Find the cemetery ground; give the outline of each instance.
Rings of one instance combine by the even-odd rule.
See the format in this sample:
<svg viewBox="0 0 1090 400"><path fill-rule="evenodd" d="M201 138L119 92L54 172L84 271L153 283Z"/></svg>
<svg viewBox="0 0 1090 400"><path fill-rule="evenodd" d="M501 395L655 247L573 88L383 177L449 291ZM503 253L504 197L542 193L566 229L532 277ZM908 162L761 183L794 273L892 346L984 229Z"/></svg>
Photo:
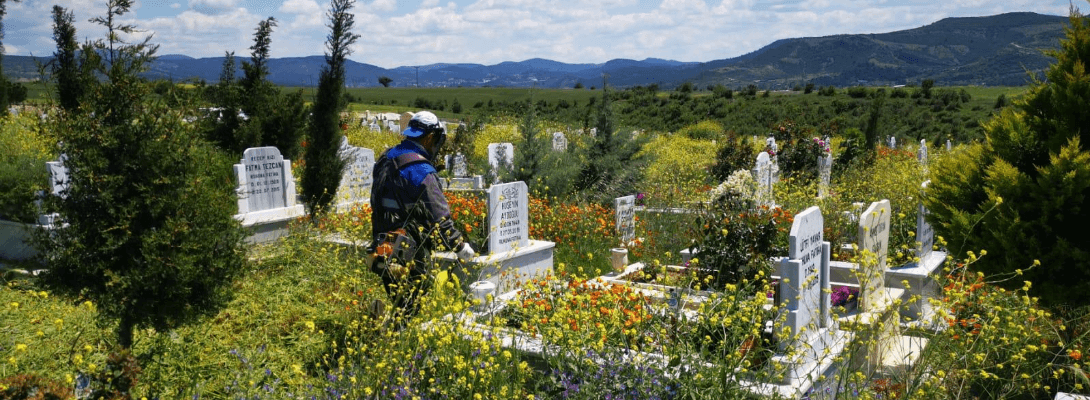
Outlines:
<svg viewBox="0 0 1090 400"><path fill-rule="evenodd" d="M399 332L371 310L372 300L386 301L386 295L358 252L325 240L331 233L357 241L370 235L370 213L365 205L312 222L302 218L292 225L290 236L251 249L245 274L233 283L234 301L211 318L167 332L139 329L130 355L117 355L111 326L98 325L95 304L79 298L66 298L41 290L32 275L5 272L0 297L0 393L19 387L42 387L62 394L79 387L132 389L135 398L695 398L758 398L753 382L777 382L785 372L776 361L792 336L782 333L781 287L773 257L786 257L797 213L816 205L824 217L821 238L831 244L831 260L865 265L872 254L849 246L857 241L855 217L863 211L855 204L889 199L888 263L892 268L914 263L920 183L926 176L912 150L881 148L874 164L847 171L830 183L830 195L816 199L817 181L786 178L773 186L774 205L701 211L714 189L688 174L660 174L635 215L634 240L623 241L616 229L614 209L597 203L532 195L528 205L531 238L556 242L554 273L525 282L519 298L503 299L503 313L482 313L450 274L440 274L420 316ZM829 358L841 367L818 379L804 395L813 398L1050 398L1057 391L1088 393L1082 360L1087 322L1082 319L1062 320L1041 308L1022 290L1003 290L991 284L998 280L1019 280L1018 276L983 276L967 271L987 251L950 256L935 276L942 294L924 300L936 313L904 327L903 334L929 341L917 360L898 369L874 368L867 361L883 332L883 327L838 327L855 338ZM455 220L475 244L489 236L487 201L479 192L448 192ZM716 243L760 256L741 258L700 256L684 261L680 252L694 243ZM860 285L830 287L833 319L856 313ZM616 275L609 249L626 246L630 264L645 267L627 282L599 278ZM354 144L382 150L387 140L348 132ZM541 345L537 350L514 347L512 335L527 335ZM756 253L748 246L762 234L769 238L769 247ZM477 148L511 133L499 131L481 135ZM646 284L675 289L658 298ZM936 145L931 160L946 156ZM664 149L662 153L689 156L682 151ZM788 356L805 349L786 349Z"/></svg>

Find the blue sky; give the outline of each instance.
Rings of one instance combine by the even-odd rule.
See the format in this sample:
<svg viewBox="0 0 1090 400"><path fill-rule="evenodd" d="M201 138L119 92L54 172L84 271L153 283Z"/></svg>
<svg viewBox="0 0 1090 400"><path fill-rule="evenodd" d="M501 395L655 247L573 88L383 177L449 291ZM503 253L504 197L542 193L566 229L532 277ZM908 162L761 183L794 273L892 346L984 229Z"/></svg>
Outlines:
<svg viewBox="0 0 1090 400"><path fill-rule="evenodd" d="M436 63L472 63L485 64L541 58L571 63L599 63L618 58L638 59L659 58L683 61L705 61L728 58L751 52L778 39L860 33L879 33L914 28L948 17L985 16L1017 11L1067 16L1069 0L829 0L569 0L355 0L355 33L361 34L350 59L387 68ZM162 54L183 54L195 57L217 57L229 50L246 57L258 21L271 16L279 21L272 37L272 57L322 55L326 33L328 0L135 0L136 7L122 18L152 34ZM19 3L8 2L8 13L4 21L5 54L46 56L53 53L51 9L55 3L74 12L80 40L102 38L104 31L86 20L104 15L106 0L23 0ZM1090 3L1077 0L1075 6L1090 12Z"/></svg>

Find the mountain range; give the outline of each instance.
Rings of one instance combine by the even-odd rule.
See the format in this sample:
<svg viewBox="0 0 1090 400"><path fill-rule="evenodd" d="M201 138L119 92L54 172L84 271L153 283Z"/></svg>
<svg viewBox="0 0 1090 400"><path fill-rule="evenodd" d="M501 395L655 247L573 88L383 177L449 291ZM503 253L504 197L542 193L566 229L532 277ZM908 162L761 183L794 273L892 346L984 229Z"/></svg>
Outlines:
<svg viewBox="0 0 1090 400"><path fill-rule="evenodd" d="M700 87L717 84L738 88L754 85L762 89L783 89L806 83L835 86L912 84L929 78L941 85L1019 86L1029 83L1031 74L1039 74L1054 60L1043 51L1058 48L1068 22L1066 17L1021 12L984 17L948 18L916 29L876 34L858 34L778 40L754 52L737 57L703 62L683 62L652 58L641 60L616 59L600 64L571 64L538 58L492 65L440 63L420 66L405 66L389 69L349 60L346 65L346 84L353 87L379 87L378 77L392 78L391 87L482 87L520 87L569 88L579 83L588 87L601 85L603 75L607 73L610 85L621 87L656 84L667 89L689 81ZM162 55L154 62L146 75L151 78L164 78L180 81L195 79L214 82L219 79L224 57L196 58L183 55ZM314 86L325 63L324 55L269 59L269 81L287 86ZM37 63L47 63L51 57L6 56L3 60L5 74L14 78L32 79L38 77ZM236 57L238 63L247 57Z"/></svg>

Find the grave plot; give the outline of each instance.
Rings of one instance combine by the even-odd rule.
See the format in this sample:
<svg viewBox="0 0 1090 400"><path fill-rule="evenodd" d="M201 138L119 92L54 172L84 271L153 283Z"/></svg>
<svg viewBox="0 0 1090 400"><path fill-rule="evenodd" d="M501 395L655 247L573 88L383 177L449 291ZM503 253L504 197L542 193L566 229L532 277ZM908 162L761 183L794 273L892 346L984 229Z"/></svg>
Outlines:
<svg viewBox="0 0 1090 400"><path fill-rule="evenodd" d="M496 285L501 293L513 290L532 277L551 274L553 270L553 251L556 243L530 239L529 204L528 188L523 181L492 185L488 190L487 213L487 243L477 243L484 247L477 249L479 256L465 263L460 262L453 252L438 252L433 255L446 267L453 271L463 286L479 281L489 281Z"/></svg>
<svg viewBox="0 0 1090 400"><path fill-rule="evenodd" d="M291 161L283 158L279 150L274 147L247 148L239 164L235 164L234 168L238 182L237 188L239 213L234 216L243 226L254 230L254 234L246 240L256 244L271 241L288 234L287 226L289 222L306 214L303 205L297 203L295 184L291 170Z"/></svg>
<svg viewBox="0 0 1090 400"><path fill-rule="evenodd" d="M783 276L774 292L783 294L770 302L767 286L751 283L727 284L720 290L705 290L629 281L625 279L644 271L645 265L635 263L620 272L585 281L574 279L532 281L518 291L498 292L481 297L485 303L465 322L493 334L505 335L510 346L525 352L547 356L560 342L570 349L572 340L600 353L625 353L631 358L677 374L729 365L738 384L758 395L798 398L837 371L834 361L845 349L854 334L839 328L830 311L829 244L822 239L822 220L819 208L812 207L795 217L790 236L791 248L788 257L781 258L779 270ZM632 332L670 332L663 335L626 336L627 329L635 327ZM620 325L611 330L611 323Z"/></svg>

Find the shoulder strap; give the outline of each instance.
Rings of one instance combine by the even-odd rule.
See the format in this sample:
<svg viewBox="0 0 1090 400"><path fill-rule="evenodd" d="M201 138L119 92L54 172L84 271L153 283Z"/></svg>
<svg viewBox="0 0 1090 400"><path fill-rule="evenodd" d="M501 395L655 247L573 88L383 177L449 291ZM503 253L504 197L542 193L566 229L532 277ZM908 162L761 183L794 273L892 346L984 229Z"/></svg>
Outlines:
<svg viewBox="0 0 1090 400"><path fill-rule="evenodd" d="M411 152L407 152L395 158L394 161L398 170L400 170L410 165L411 165L423 162L431 164L426 158L421 155L417 153Z"/></svg>

